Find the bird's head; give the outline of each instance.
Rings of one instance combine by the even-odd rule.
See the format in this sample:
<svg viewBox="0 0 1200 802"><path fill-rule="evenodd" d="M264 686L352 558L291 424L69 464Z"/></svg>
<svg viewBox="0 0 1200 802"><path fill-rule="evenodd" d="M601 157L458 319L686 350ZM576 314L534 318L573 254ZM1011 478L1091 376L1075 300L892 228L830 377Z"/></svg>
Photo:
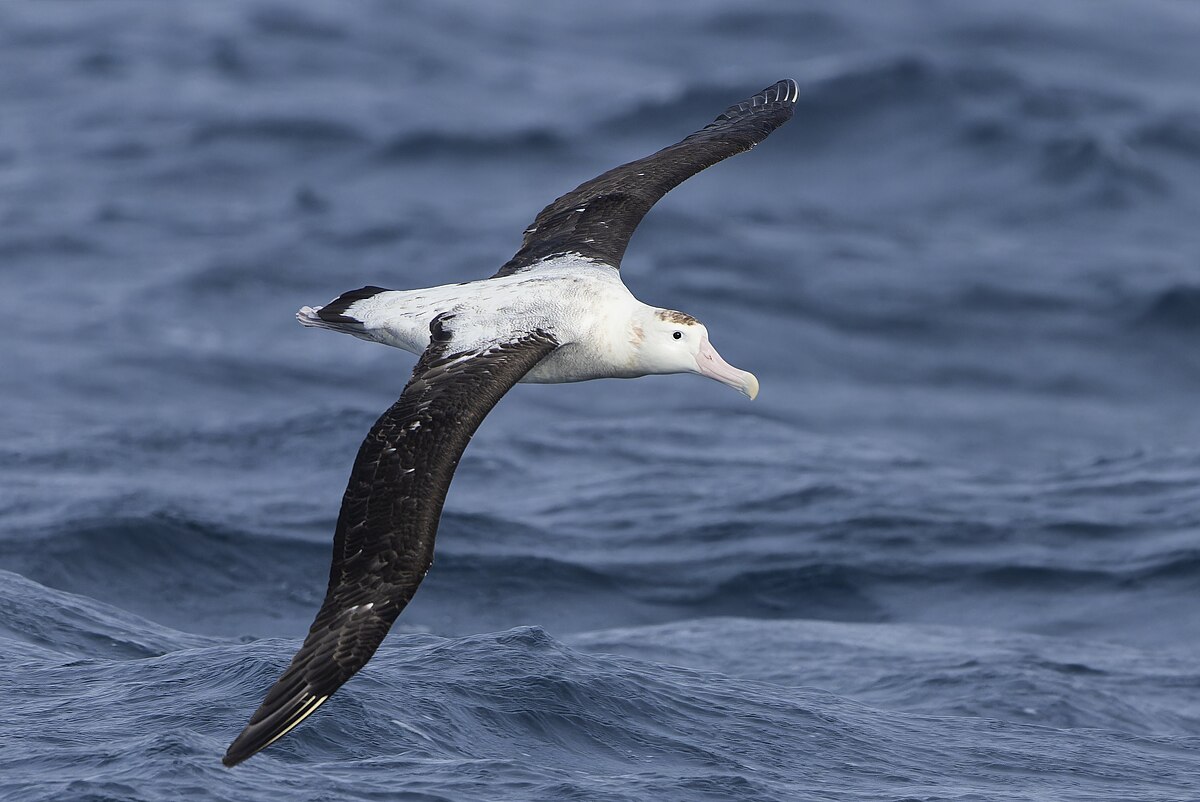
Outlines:
<svg viewBox="0 0 1200 802"><path fill-rule="evenodd" d="M716 380L737 390L753 400L758 393L759 383L754 375L729 365L716 351L710 343L706 327L693 317L684 313L665 309L652 309L638 324L636 341L639 367L649 374L695 373Z"/></svg>

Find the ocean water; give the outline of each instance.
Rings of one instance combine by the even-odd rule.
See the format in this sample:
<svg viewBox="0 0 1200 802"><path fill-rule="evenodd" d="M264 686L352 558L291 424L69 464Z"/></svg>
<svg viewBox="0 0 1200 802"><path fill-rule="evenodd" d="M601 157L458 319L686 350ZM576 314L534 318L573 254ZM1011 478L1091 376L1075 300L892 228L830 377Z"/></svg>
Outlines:
<svg viewBox="0 0 1200 802"><path fill-rule="evenodd" d="M560 4L237 2L44 1L0 8L0 521L0 800L175 800L1192 800L1200 798L1200 8L1177 2L731 2ZM363 434L406 382L411 355L295 324L294 311L368 283L404 288L486 277L508 258L540 206L587 178L682 138L732 103L785 76L802 85L796 118L753 152L716 166L666 197L634 237L622 273L639 298L699 316L726 358L762 380L757 402L692 376L516 388L487 420L464 458L447 502L434 569L374 660L298 730L249 762L227 771L219 759L299 643L324 593L331 533L348 470Z"/></svg>

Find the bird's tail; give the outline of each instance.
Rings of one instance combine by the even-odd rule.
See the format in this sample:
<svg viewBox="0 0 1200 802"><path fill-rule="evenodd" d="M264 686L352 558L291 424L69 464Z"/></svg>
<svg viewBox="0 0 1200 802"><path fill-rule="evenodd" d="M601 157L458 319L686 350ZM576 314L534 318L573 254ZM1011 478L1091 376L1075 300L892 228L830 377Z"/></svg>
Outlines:
<svg viewBox="0 0 1200 802"><path fill-rule="evenodd" d="M326 307L317 307L303 306L296 314L297 320L304 326L324 329L354 334L361 333L363 327L361 323L355 320L332 320L321 317L320 313Z"/></svg>
<svg viewBox="0 0 1200 802"><path fill-rule="evenodd" d="M361 337L364 333L364 322L353 314L355 305L389 290L374 286L366 286L359 289L344 293L340 296L324 306L316 307L304 306L296 314L297 319L302 325L353 334Z"/></svg>

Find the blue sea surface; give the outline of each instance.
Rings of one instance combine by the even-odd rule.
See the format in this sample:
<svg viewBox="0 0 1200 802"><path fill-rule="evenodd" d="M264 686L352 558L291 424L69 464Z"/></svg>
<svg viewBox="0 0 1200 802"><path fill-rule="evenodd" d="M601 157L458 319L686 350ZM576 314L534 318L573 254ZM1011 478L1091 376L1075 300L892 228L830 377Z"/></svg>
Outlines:
<svg viewBox="0 0 1200 802"><path fill-rule="evenodd" d="M1195 800L1200 792L1200 5L1176 2L791 0L492 4L250 0L180 3L43 0L0 7L0 532L0 799L15 802L354 800L781 800ZM360 438L405 385L411 355L295 324L294 311L366 284L410 288L487 277L519 247L521 232L545 203L595 174L679 140L733 103L786 76L802 87L795 119L755 150L706 171L661 201L634 237L621 272L640 299L699 316L725 358L762 380L757 402L689 375L513 389L467 450L445 508L434 567L375 659L310 719L264 753L229 771L219 759L297 647L324 594L334 520Z"/></svg>

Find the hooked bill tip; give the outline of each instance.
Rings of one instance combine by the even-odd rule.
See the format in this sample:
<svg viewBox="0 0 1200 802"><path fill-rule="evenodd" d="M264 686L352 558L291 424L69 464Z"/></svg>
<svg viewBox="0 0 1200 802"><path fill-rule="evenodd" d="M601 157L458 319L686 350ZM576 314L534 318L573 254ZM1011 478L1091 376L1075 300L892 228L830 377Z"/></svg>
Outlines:
<svg viewBox="0 0 1200 802"><path fill-rule="evenodd" d="M756 377L750 373L746 373L745 381L741 390L750 400L754 400L758 395L760 386Z"/></svg>

